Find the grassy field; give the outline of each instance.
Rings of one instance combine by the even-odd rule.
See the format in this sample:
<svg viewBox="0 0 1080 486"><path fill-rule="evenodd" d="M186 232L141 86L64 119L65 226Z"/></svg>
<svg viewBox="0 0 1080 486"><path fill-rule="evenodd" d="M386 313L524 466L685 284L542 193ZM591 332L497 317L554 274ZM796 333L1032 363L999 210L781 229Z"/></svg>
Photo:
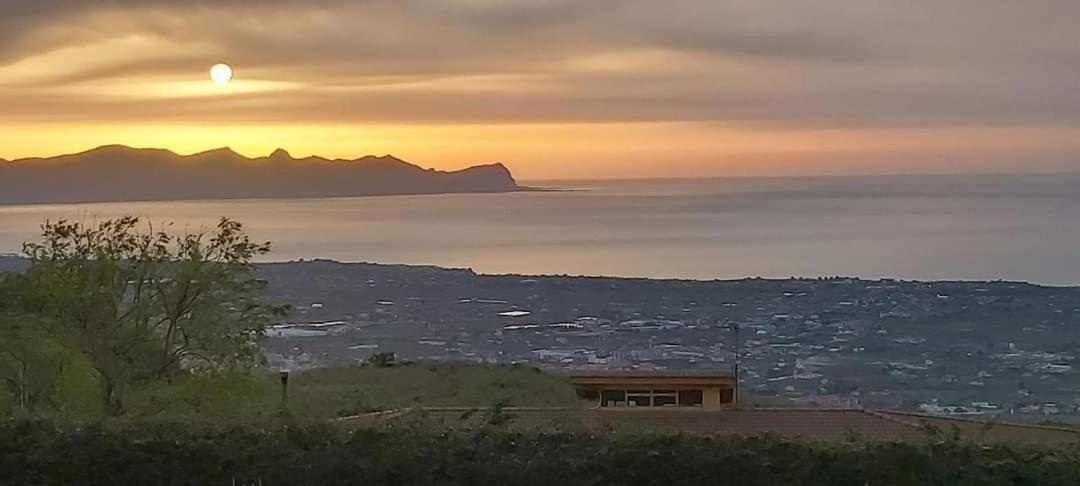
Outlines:
<svg viewBox="0 0 1080 486"><path fill-rule="evenodd" d="M290 375L288 394L289 414L296 418L321 420L374 411L414 406L551 406L558 407L577 406L578 400L572 387L564 378L529 367L451 363L419 363L387 368L365 366L316 369ZM257 419L275 416L281 411L279 374L261 371L249 374L212 377L192 377L168 386L161 386L140 390L130 396L127 405L131 418L198 419Z"/></svg>
<svg viewBox="0 0 1080 486"><path fill-rule="evenodd" d="M291 373L288 390L288 412L292 418L318 421L371 412L409 407L491 407L496 405L512 407L582 407L571 384L562 376L526 366L510 365L488 365L457 362L418 362L387 367L361 366L323 368ZM164 382L129 390L124 401L127 419L196 420L261 420L281 416L281 391L279 374L261 369L242 373L185 377L168 384ZM72 366L66 373L61 410L39 410L36 414L59 420L79 421L96 420L103 417L97 388L86 366ZM790 402L777 398L742 396L744 406L791 406ZM15 415L12 402L0 400L0 415Z"/></svg>
<svg viewBox="0 0 1080 486"><path fill-rule="evenodd" d="M562 376L526 366L476 364L460 362L418 362L387 367L361 366L321 368L291 373L288 390L288 412L292 418L317 421L377 411L411 407L491 407L496 405L510 407L582 407L571 384ZM135 420L149 419L174 420L262 420L281 416L281 391L279 374L261 369L242 373L184 377L170 384L160 383L129 390L125 400L125 418ZM59 420L84 421L102 419L98 391L86 366L72 366L66 373L61 410L39 410L36 414ZM794 406L791 402L776 397L740 396L745 407L775 407ZM0 400L0 415L16 415L10 401Z"/></svg>

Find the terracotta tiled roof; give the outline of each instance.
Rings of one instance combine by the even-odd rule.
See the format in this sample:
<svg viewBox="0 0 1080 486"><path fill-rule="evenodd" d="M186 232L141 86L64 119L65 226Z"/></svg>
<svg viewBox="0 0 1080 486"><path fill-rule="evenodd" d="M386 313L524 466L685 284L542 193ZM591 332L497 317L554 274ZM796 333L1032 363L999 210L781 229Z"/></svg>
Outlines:
<svg viewBox="0 0 1080 486"><path fill-rule="evenodd" d="M878 411L877 413L917 424L924 428L931 426L947 436L957 431L965 439L981 442L1074 443L1080 443L1080 429L1013 423L1005 423L991 419L987 420L979 420L954 417L946 417L896 411Z"/></svg>
<svg viewBox="0 0 1080 486"><path fill-rule="evenodd" d="M712 411L696 410L531 408L507 408L496 411L485 408L425 408L411 409L354 417L346 420L360 426L392 427L418 424L438 430L476 430L487 427L523 432L568 432L620 434L669 433L752 436L766 434L809 440L836 441L860 438L878 440L925 440L931 437L927 425L931 425L946 437L954 430L959 430L962 439L977 441L1037 441L1074 442L1080 439L1080 432L1070 429L998 423L988 427L982 422L895 412L859 409L795 408L762 408Z"/></svg>
<svg viewBox="0 0 1080 486"><path fill-rule="evenodd" d="M393 425L420 422L433 428L466 430L477 429L492 425L515 431L607 433L622 434L653 433L678 433L716 435L759 435L767 433L811 440L840 440L858 437L898 440L925 437L919 425L857 409L757 409L717 411L568 409L540 408L507 408L497 412L481 408L427 408L352 419L357 423Z"/></svg>
<svg viewBox="0 0 1080 486"><path fill-rule="evenodd" d="M896 440L914 438L923 435L917 426L886 418L858 409L767 409L763 408L726 411L714 411L674 413L663 411L600 411L614 432L651 432L688 433L718 435L754 435L769 434L813 440L841 440L858 437Z"/></svg>

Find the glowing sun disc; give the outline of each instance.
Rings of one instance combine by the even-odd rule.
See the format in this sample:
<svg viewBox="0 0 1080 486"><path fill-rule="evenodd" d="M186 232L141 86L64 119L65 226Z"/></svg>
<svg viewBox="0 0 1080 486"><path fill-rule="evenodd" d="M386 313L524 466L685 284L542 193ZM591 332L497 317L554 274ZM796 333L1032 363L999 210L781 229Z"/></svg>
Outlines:
<svg viewBox="0 0 1080 486"><path fill-rule="evenodd" d="M210 70L210 77L215 84L223 86L228 84L231 80L233 76L233 70L228 64L215 64Z"/></svg>

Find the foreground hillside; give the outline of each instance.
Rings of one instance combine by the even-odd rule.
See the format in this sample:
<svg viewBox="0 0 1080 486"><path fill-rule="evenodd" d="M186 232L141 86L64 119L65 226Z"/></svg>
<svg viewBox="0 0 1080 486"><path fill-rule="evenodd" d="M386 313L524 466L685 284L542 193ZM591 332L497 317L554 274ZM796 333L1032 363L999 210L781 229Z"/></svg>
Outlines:
<svg viewBox="0 0 1080 486"><path fill-rule="evenodd" d="M896 417L868 421L875 412L859 410L749 409L734 411L588 410L580 404L571 386L561 377L527 367L439 363L397 363L377 361L365 366L310 370L290 375L287 411L283 410L278 375L270 372L185 378L168 385L140 390L129 397L126 419L99 421L74 407L48 419L17 417L0 421L0 484L318 484L442 485L501 484L713 484L720 478L737 478L736 484L924 485L1071 484L1080 474L1080 452L1075 441L1040 441L1038 437L988 437L1007 429L1038 434L1042 428L987 424L970 431L944 425L922 429L901 426ZM795 415L808 415L807 426L828 419L878 432L868 435L842 426L829 436L793 436L775 427ZM581 427L565 427L567 413L582 420ZM727 431L712 433L695 428L707 425ZM879 427L892 422L891 432Z"/></svg>
<svg viewBox="0 0 1080 486"><path fill-rule="evenodd" d="M1080 452L1075 447L1061 448L968 445L947 440L918 443L859 442L820 444L766 438L716 438L681 436L529 435L498 433L462 434L429 434L413 431L353 431L332 426L210 427L171 424L69 428L31 422L0 422L0 481L6 484L177 484L323 485L352 484L405 485L533 485L662 484L827 485L1073 485L1080 474Z"/></svg>
<svg viewBox="0 0 1080 486"><path fill-rule="evenodd" d="M563 378L528 367L479 365L455 363L418 363L391 367L355 366L308 370L290 375L288 397L288 415L304 421L322 421L369 412L407 407L458 406L480 407L501 406L577 407L575 391ZM209 422L256 421L280 417L282 410L279 374L261 370L250 372L212 376L187 377L170 384L162 384L134 390L125 404L129 419L176 420ZM66 394L68 404L62 414L49 414L50 417L78 421L99 419L101 415L98 395L89 382L89 370L70 369ZM5 402L7 395L0 394L0 417L15 414L14 404Z"/></svg>
<svg viewBox="0 0 1080 486"><path fill-rule="evenodd" d="M295 158L281 149L266 157L247 158L229 149L220 149L187 156L160 149L137 149L120 146L105 146L87 152L44 159L26 159L10 162L0 161L0 204L57 203L160 200L261 198L299 198L386 195L489 192L508 192L520 189L507 168L501 164L478 166L452 172L444 172L425 169L388 155L380 157L370 156L349 160L333 160L319 157Z"/></svg>

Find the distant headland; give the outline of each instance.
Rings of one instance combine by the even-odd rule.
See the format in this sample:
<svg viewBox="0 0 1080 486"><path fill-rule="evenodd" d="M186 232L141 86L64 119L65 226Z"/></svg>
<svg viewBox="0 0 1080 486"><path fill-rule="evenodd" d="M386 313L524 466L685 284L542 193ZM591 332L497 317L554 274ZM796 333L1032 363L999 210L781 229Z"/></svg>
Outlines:
<svg viewBox="0 0 1080 486"><path fill-rule="evenodd" d="M142 149L116 145L108 145L79 153L46 158L30 158L11 161L0 160L0 204L66 203L206 199L350 197L360 196L514 192L528 189L518 185L509 170L501 163L475 166L456 171L439 171L420 167L390 155L361 157L354 159L331 159L314 156L297 159L281 148L264 157L248 158L226 147L186 156L162 149Z"/></svg>

